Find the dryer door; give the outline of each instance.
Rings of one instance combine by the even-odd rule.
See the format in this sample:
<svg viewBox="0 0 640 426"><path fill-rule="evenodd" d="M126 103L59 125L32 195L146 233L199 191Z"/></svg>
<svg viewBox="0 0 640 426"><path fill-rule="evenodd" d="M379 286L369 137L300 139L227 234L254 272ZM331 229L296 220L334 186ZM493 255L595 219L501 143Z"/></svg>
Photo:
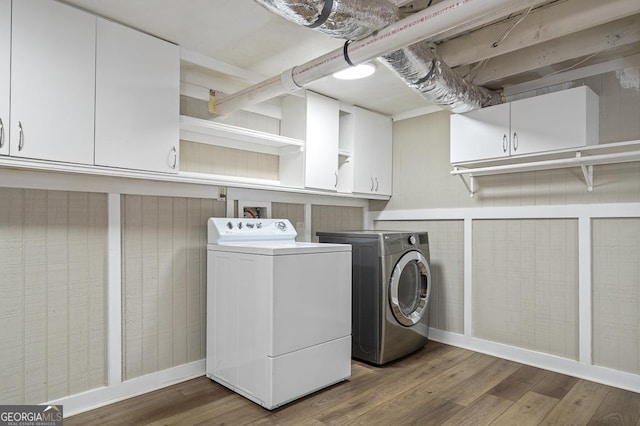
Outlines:
<svg viewBox="0 0 640 426"><path fill-rule="evenodd" d="M405 326L411 326L419 322L426 312L431 291L431 274L428 262L421 252L417 251L409 251L402 256L395 265L390 279L389 298L390 303L393 314L399 323Z"/></svg>

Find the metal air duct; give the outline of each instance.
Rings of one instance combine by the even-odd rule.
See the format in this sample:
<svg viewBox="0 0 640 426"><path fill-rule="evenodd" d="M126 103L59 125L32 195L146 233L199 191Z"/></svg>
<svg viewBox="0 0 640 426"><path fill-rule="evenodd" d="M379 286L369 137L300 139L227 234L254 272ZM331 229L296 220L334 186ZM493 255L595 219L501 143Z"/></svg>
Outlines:
<svg viewBox="0 0 640 426"><path fill-rule="evenodd" d="M464 112L502 102L499 94L473 85L462 78L438 58L427 41L421 41L382 56L384 63L393 71L410 87L417 90L426 100L455 112ZM350 40L369 35L400 20L400 13L396 6L387 0L266 0L253 0L269 10L292 21L306 26L334 37Z"/></svg>
<svg viewBox="0 0 640 426"><path fill-rule="evenodd" d="M497 102L497 96L480 88L481 97L468 96L475 90L471 84L456 88L449 85L457 83L455 73L449 69L432 53L426 59L420 55L430 50L423 40L434 39L453 28L473 22L477 25L488 22L546 0L446 0L386 26L361 39L348 41L343 48L333 51L299 66L294 67L276 76L241 91L214 100L214 112L221 115L294 91L312 82L347 68L352 64L359 64L384 55L389 56L386 62L396 64L402 78L426 96L434 96L439 104L458 111L471 109ZM319 17L319 5L325 6L325 0L299 0L294 2L282 0L282 4L291 4L288 9L294 12L300 8L307 11L303 6L315 5L314 16ZM333 0L331 9L335 17L339 15L338 0ZM360 10L367 10L368 0L351 0L362 6ZM261 3L270 3L269 11L276 6L273 0L255 0ZM302 21L316 22L313 17ZM405 53L393 55L398 49ZM489 94L487 104L482 98ZM461 95L463 101L453 101ZM419 46L410 46L419 42Z"/></svg>
<svg viewBox="0 0 640 426"><path fill-rule="evenodd" d="M340 38L350 40L357 40L365 37L395 21L400 19L399 11L395 5L384 0L269 0L254 0L268 10L293 22L319 31L335 38Z"/></svg>

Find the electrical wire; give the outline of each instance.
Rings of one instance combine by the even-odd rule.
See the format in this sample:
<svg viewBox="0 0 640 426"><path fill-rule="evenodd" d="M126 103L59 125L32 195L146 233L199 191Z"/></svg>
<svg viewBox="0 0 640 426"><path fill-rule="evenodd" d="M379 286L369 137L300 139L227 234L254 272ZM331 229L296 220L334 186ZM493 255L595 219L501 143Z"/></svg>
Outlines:
<svg viewBox="0 0 640 426"><path fill-rule="evenodd" d="M529 15L533 8L531 5L522 16L507 29L499 39L492 44L492 48L498 47L523 20ZM472 67L463 77L472 83L481 70L484 68L489 60L489 58L485 58Z"/></svg>
<svg viewBox="0 0 640 426"><path fill-rule="evenodd" d="M530 6L527 10L510 28L506 30L502 37L492 44L492 47L495 48L499 46L508 36L513 30L516 26L520 24L529 14L532 10L534 6Z"/></svg>
<svg viewBox="0 0 640 426"><path fill-rule="evenodd" d="M468 80L469 82L473 83L473 81L481 69L483 69L486 65L490 58L485 58L480 61L473 66L463 77L463 78ZM470 77L469 76L473 75L474 76Z"/></svg>
<svg viewBox="0 0 640 426"><path fill-rule="evenodd" d="M577 62L570 66L563 69L552 72L542 77L543 78L549 77L560 73L568 71L578 66L599 54L600 53L604 51L602 50L601 50L590 55Z"/></svg>

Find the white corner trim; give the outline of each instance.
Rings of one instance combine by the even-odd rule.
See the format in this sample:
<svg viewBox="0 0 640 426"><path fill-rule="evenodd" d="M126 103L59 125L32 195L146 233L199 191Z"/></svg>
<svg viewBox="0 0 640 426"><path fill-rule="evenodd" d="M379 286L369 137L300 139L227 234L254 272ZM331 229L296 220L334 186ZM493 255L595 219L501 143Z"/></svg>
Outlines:
<svg viewBox="0 0 640 426"><path fill-rule="evenodd" d="M205 375L205 359L132 379L110 386L99 388L78 394L47 402L52 405L63 405L65 418L77 414L149 392L191 379Z"/></svg>
<svg viewBox="0 0 640 426"><path fill-rule="evenodd" d="M579 236L578 245L578 312L579 318L578 322L579 326L579 361L584 364L592 364L592 334L593 322L592 299L593 295L592 290L592 255L592 234L591 219L588 217L580 217L578 220L578 234Z"/></svg>
<svg viewBox="0 0 640 426"><path fill-rule="evenodd" d="M108 350L107 383L111 386L122 383L122 301L121 297L122 291L121 250L121 198L120 194L109 193L108 198L108 287L107 291L108 297Z"/></svg>
<svg viewBox="0 0 640 426"><path fill-rule="evenodd" d="M463 323L464 325L464 335L470 337L473 335L473 266L473 221L468 218L464 220L464 266L463 277L464 311Z"/></svg>

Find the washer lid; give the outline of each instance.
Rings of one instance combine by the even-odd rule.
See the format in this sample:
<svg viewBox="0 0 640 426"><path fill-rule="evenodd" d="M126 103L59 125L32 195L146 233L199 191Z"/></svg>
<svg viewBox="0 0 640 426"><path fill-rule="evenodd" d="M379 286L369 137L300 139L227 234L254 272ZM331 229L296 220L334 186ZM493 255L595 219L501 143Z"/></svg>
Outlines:
<svg viewBox="0 0 640 426"><path fill-rule="evenodd" d="M208 243L213 244L220 244L236 242L265 241L295 242L297 233L295 229L287 219L216 218L209 218L208 223Z"/></svg>

